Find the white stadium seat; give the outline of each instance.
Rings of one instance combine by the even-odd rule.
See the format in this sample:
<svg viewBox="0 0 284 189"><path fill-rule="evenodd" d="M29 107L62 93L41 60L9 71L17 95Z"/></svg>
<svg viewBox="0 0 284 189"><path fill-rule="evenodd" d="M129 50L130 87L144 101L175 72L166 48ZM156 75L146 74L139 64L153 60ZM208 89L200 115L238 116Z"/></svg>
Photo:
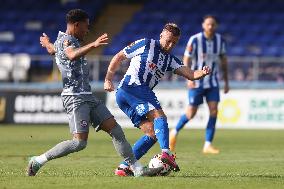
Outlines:
<svg viewBox="0 0 284 189"><path fill-rule="evenodd" d="M7 53L1 53L0 56L0 81L9 81L10 79L10 74L13 67L13 58L11 54Z"/></svg>
<svg viewBox="0 0 284 189"><path fill-rule="evenodd" d="M29 55L24 53L14 54L14 60L12 72L12 79L17 82L20 81L26 81L28 77L28 71L30 67L31 63L31 59Z"/></svg>

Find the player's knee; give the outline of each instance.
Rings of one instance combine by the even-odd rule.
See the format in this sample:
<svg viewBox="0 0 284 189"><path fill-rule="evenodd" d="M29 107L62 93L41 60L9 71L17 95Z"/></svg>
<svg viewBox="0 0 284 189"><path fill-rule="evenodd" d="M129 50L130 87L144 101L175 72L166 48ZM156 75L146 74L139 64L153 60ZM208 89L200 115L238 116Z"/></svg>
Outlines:
<svg viewBox="0 0 284 189"><path fill-rule="evenodd" d="M210 111L210 116L213 117L217 117L218 111L217 109L213 109L211 110Z"/></svg>
<svg viewBox="0 0 284 189"><path fill-rule="evenodd" d="M187 110L185 114L188 119L190 120L191 119L195 116L196 112L195 110Z"/></svg>
<svg viewBox="0 0 284 189"><path fill-rule="evenodd" d="M152 127L147 131L149 132L145 133L147 135L152 138L152 139L157 140L154 129L154 127Z"/></svg>
<svg viewBox="0 0 284 189"><path fill-rule="evenodd" d="M155 140L157 140L155 134L154 129L155 128L151 127L150 128L146 130L145 134L150 137L154 139Z"/></svg>
<svg viewBox="0 0 284 189"><path fill-rule="evenodd" d="M187 118L187 119L191 119L193 117L192 114L191 114L187 112L185 114Z"/></svg>
<svg viewBox="0 0 284 189"><path fill-rule="evenodd" d="M156 136L155 135L153 122L146 121L146 122L141 123L139 127L144 133L146 135L156 140Z"/></svg>
<svg viewBox="0 0 284 189"><path fill-rule="evenodd" d="M75 152L81 151L82 150L86 148L87 144L87 140L73 140L73 147L75 148L73 148Z"/></svg>

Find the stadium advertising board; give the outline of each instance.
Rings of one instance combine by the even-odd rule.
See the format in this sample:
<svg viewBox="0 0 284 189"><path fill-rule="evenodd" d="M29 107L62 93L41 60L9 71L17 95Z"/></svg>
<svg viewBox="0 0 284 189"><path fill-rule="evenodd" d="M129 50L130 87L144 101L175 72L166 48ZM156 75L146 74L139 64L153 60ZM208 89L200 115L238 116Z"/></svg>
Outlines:
<svg viewBox="0 0 284 189"><path fill-rule="evenodd" d="M19 94L15 96L15 103L14 108L13 121L16 123L66 123L68 122L66 114L65 114L61 99L59 95L58 94L54 94L50 93L52 94Z"/></svg>
<svg viewBox="0 0 284 189"><path fill-rule="evenodd" d="M217 125L218 128L226 128L259 129L265 128L272 129L284 129L284 91L278 90L233 90L228 94L224 95L222 90L221 93L221 101L219 105L219 111ZM155 92L168 118L169 127L174 127L176 124L181 114L183 114L188 102L187 95L187 91L183 89L167 90L169 89L157 89ZM112 112L115 116L120 124L125 127L132 127L131 123L124 113L118 108L115 102L115 98L114 93L109 93L107 100L107 106L111 108ZM188 123L188 128L202 128L206 127L209 113L207 106L201 105L194 119Z"/></svg>
<svg viewBox="0 0 284 189"><path fill-rule="evenodd" d="M63 124L68 123L68 118L63 106L60 94L61 91L48 92L42 91L26 92L14 91L13 92L9 91L10 92L0 92L0 122L7 123L35 124ZM96 92L96 94L100 99L105 100L105 92Z"/></svg>
<svg viewBox="0 0 284 189"><path fill-rule="evenodd" d="M11 123L32 123L36 124L47 123L47 124L54 123L68 123L67 117L64 111L59 91L51 92L40 91L30 92L10 91L0 93L1 103L0 113L1 112L5 112L2 118L3 113L1 113L0 118L0 122ZM4 98L6 102L2 107L3 101Z"/></svg>

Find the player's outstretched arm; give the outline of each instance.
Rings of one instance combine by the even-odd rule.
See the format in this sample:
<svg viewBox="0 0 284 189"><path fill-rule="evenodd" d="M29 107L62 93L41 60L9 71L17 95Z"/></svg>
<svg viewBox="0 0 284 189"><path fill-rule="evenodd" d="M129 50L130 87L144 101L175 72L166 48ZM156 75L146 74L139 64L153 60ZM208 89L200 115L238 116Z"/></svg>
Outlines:
<svg viewBox="0 0 284 189"><path fill-rule="evenodd" d="M109 44L105 42L109 39L108 38L107 34L103 34L93 42L90 43L86 45L79 48L75 48L71 47L72 46L66 48L65 53L68 59L72 61L76 59L85 55L94 48L99 47L99 46Z"/></svg>
<svg viewBox="0 0 284 189"><path fill-rule="evenodd" d="M49 38L44 32L41 37L40 35L40 43L42 46L42 47L46 48L47 52L52 55L53 55L57 52L56 51L53 44L51 43Z"/></svg>
<svg viewBox="0 0 284 189"><path fill-rule="evenodd" d="M114 86L112 81L116 71L117 71L121 64L123 60L127 59L123 51L121 51L115 55L112 59L110 63L105 77L104 88L105 90L110 92L114 90Z"/></svg>
<svg viewBox="0 0 284 189"><path fill-rule="evenodd" d="M195 71L190 69L190 68L186 66L183 66L181 67L176 70L175 71L176 74L184 77L189 80L197 80L202 78L211 73L211 69L207 66L204 66L202 70L195 70Z"/></svg>

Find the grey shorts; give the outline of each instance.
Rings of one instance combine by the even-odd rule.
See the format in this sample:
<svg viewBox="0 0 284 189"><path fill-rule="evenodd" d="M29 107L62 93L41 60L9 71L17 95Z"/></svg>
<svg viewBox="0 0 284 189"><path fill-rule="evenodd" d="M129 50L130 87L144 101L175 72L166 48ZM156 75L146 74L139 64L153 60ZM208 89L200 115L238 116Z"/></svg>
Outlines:
<svg viewBox="0 0 284 189"><path fill-rule="evenodd" d="M112 117L114 117L113 116L104 104L92 94L88 95L79 95L75 96L67 95L62 96L62 99L64 108L68 115L69 121L70 132L73 134L76 133L84 133L89 132L89 126L91 125L95 128L100 129L98 126L104 121Z"/></svg>

